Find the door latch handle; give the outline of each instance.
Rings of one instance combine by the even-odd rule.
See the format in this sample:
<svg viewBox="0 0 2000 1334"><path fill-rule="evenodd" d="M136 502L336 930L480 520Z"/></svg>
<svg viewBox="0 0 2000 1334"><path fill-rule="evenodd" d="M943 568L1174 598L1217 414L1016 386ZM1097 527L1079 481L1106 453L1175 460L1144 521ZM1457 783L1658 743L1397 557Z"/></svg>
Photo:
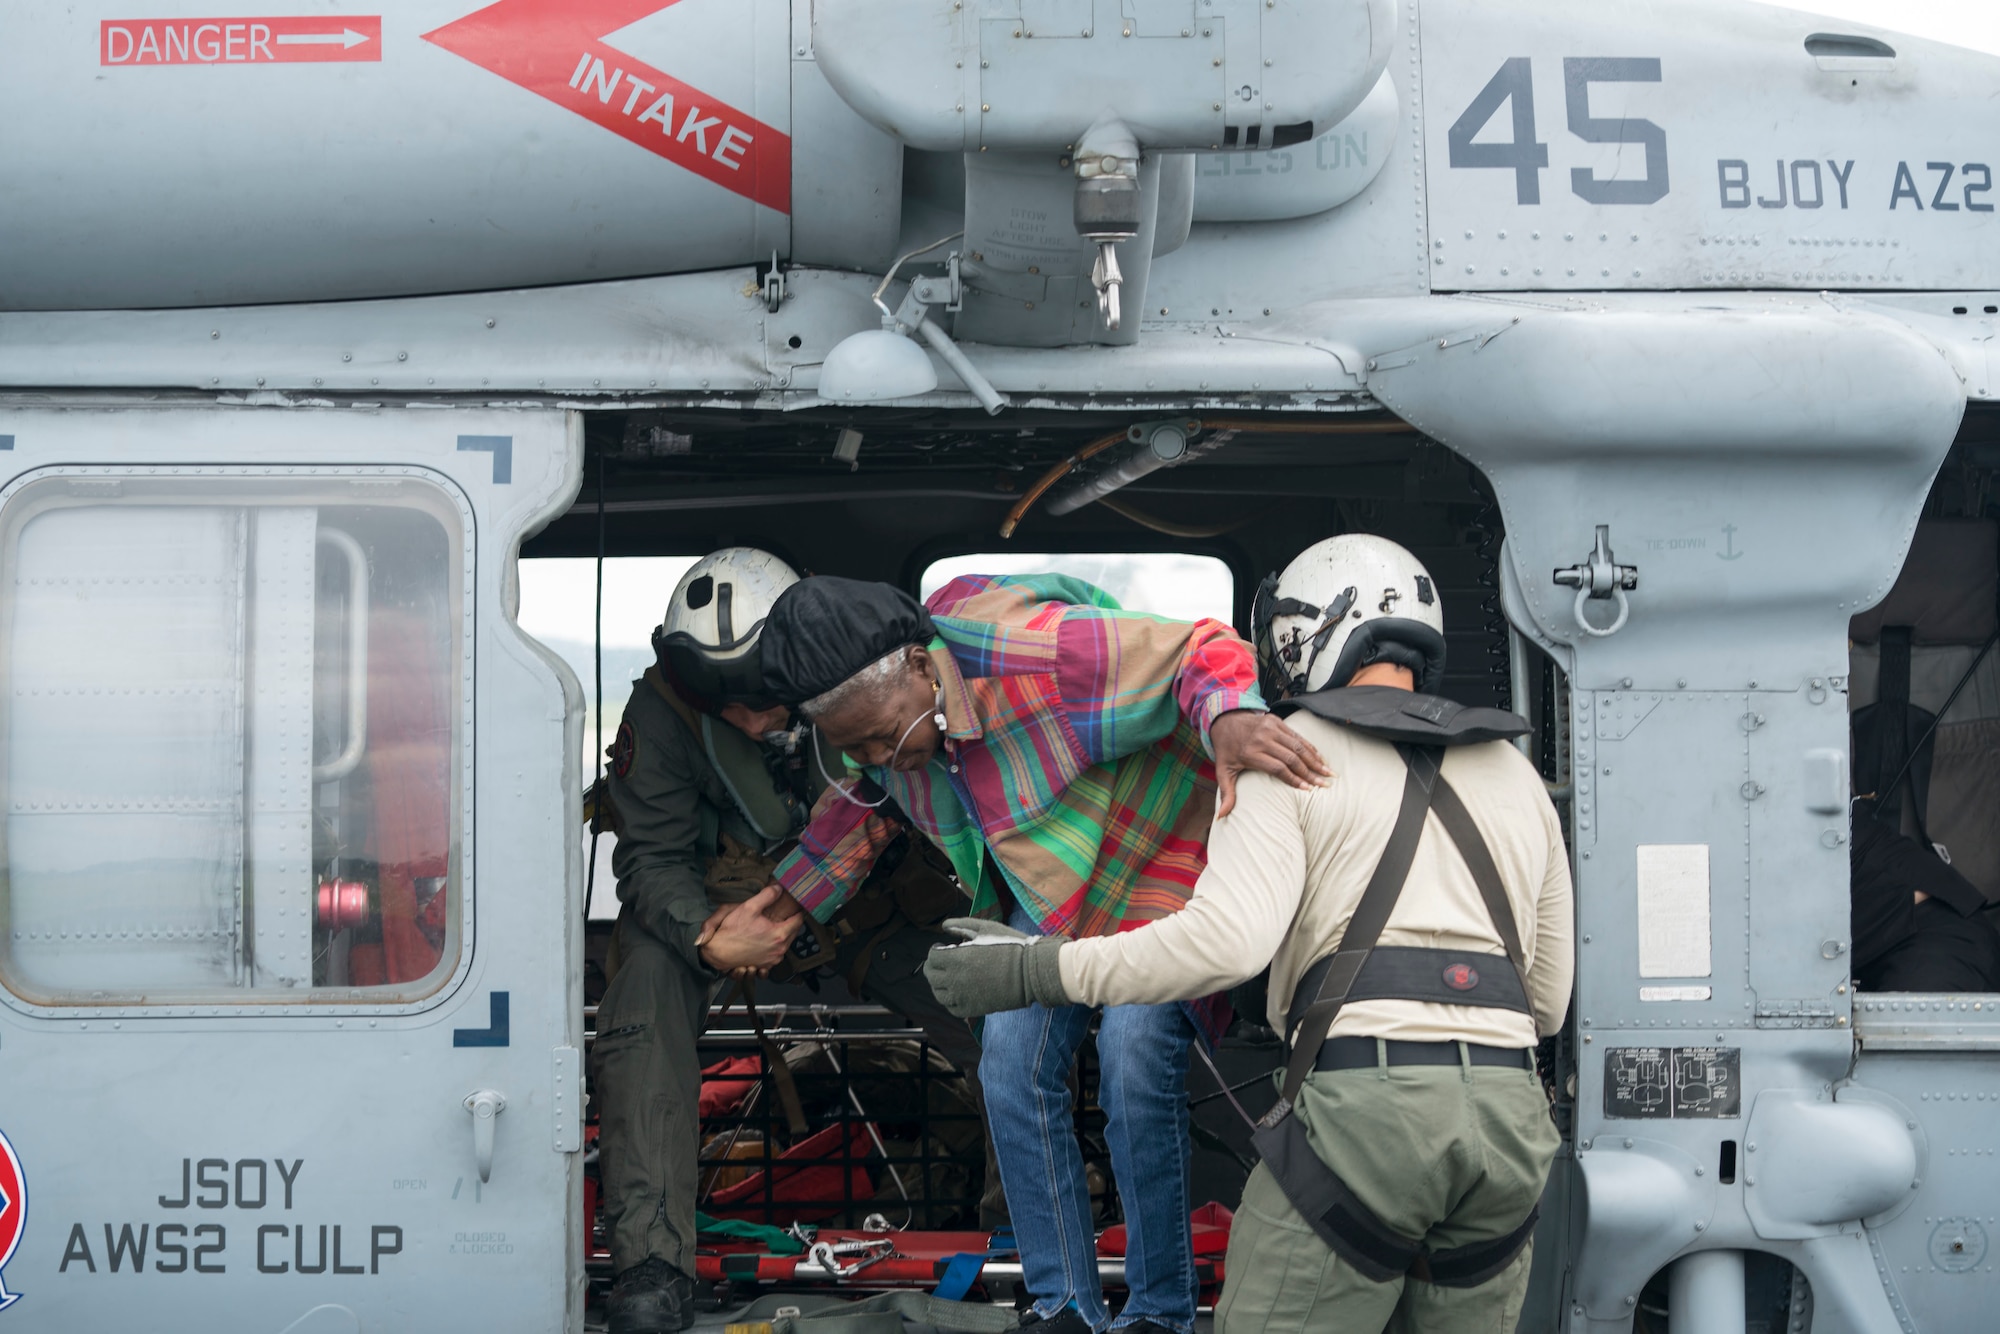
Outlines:
<svg viewBox="0 0 2000 1334"><path fill-rule="evenodd" d="M480 1182L490 1182L495 1140L495 1120L507 1104L504 1095L494 1090L479 1090L467 1096L463 1104L473 1118L473 1133L476 1163Z"/></svg>

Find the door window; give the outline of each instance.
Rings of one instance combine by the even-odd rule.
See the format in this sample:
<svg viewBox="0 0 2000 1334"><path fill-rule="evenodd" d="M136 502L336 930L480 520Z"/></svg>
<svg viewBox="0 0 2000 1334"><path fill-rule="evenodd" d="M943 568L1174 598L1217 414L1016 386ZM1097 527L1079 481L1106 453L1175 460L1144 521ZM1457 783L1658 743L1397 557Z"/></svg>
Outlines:
<svg viewBox="0 0 2000 1334"><path fill-rule="evenodd" d="M461 735L470 691L464 514L438 489L420 480L348 477L335 470L290 469L282 480L187 468L180 477L67 468L17 487L0 513L0 672L4 672L4 881L0 881L0 980L34 1003L116 1005L255 1000L410 1001L436 990L455 970L463 936Z"/></svg>

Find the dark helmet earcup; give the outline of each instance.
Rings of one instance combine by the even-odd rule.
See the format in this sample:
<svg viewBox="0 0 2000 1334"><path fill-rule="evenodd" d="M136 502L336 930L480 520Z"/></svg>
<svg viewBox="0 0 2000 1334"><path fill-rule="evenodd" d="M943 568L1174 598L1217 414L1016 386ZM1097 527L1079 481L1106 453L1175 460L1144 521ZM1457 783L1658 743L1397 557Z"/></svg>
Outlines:
<svg viewBox="0 0 2000 1334"><path fill-rule="evenodd" d="M1379 618L1364 622L1356 628L1344 644L1323 689L1345 687L1364 664L1384 659L1381 650L1392 647L1401 651L1392 660L1404 660L1401 665L1412 665L1405 656L1414 657L1421 666L1412 666L1417 692L1434 695L1442 684L1446 650L1445 639L1436 629L1417 621L1399 618Z"/></svg>

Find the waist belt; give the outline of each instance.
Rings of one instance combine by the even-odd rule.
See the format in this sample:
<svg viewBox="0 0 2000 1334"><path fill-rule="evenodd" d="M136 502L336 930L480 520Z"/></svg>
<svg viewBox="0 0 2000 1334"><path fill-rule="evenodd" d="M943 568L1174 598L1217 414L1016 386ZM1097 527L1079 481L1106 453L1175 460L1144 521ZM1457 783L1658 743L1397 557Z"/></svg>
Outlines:
<svg viewBox="0 0 2000 1334"><path fill-rule="evenodd" d="M1423 1042L1356 1036L1328 1038L1320 1048L1314 1068L1320 1072L1372 1068L1385 1063L1390 1066L1458 1066L1464 1060L1473 1066L1512 1068L1534 1070L1534 1049L1513 1049L1453 1041Z"/></svg>
<svg viewBox="0 0 2000 1334"><path fill-rule="evenodd" d="M1341 1002L1393 999L1505 1009L1531 1015L1532 1011L1521 975L1508 957L1470 950L1378 945L1365 953ZM1326 996L1327 980L1336 962L1351 954L1344 940L1341 950L1320 960L1306 971L1295 990L1286 1031L1299 1034L1314 1003Z"/></svg>

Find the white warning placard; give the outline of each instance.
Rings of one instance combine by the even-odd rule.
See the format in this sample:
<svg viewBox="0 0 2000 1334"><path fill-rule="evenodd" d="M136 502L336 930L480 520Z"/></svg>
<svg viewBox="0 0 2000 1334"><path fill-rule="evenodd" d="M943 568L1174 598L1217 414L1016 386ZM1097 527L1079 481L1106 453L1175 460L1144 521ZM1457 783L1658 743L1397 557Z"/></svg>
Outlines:
<svg viewBox="0 0 2000 1334"><path fill-rule="evenodd" d="M1637 846L1637 906L1640 976L1645 977L1706 977L1711 975L1711 936L1709 846L1704 844Z"/></svg>

